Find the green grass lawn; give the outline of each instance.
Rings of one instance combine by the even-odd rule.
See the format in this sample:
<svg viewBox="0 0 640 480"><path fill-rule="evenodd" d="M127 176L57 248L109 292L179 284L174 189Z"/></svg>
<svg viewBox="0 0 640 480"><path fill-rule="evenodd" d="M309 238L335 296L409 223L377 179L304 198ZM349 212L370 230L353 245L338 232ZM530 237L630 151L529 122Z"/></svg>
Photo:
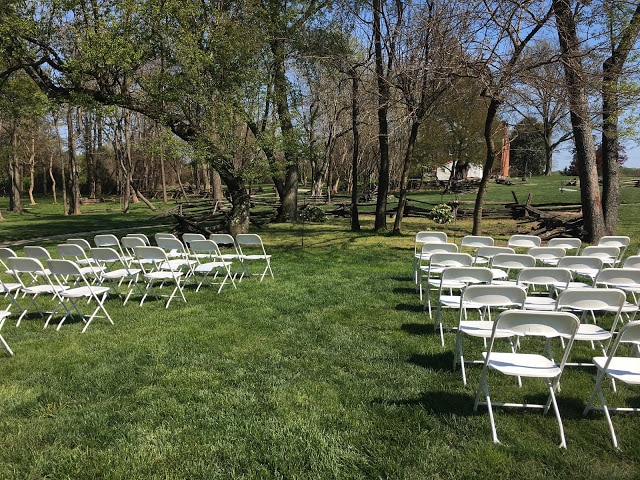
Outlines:
<svg viewBox="0 0 640 480"><path fill-rule="evenodd" d="M581 414L594 383L594 370L575 368L566 370L559 399L569 449L560 450L555 418L537 411L495 410L500 445L492 444L486 408L473 413L473 401L481 368L469 366L467 388L462 385L460 370L452 371L453 335L448 332L444 349L415 292L412 277L413 236L417 230L441 228L429 220L405 219L403 237L371 234L372 218L365 217L361 234L351 233L345 220L331 219L323 224L273 224L259 230L272 257L275 279L246 279L235 290L226 287L218 296L213 288L187 291L188 304L175 300L167 310L162 302L148 301L140 308L134 300L124 307L116 297L106 302L116 325L97 318L83 335L81 323L65 323L60 331L42 328L44 321L33 315L18 327L10 317L1 332L16 353L12 359L0 351L0 478L122 478L131 479L168 478L430 479L545 478L634 479L640 472L640 415L613 416L622 451L613 451L603 414L593 413L585 418ZM117 228L135 231L152 215L142 208L128 218L115 211L73 218L37 213L9 216L0 227L0 241ZM493 389L493 400L543 400L544 385L526 380L522 391L507 379ZM635 254L639 229L634 208L622 206L620 233L633 232ZM514 221L486 221L486 228L502 239L522 227ZM619 386L618 394L607 393L612 403L640 405L639 391ZM456 242L472 228L469 220L444 227ZM469 340L464 345L467 358L479 358L483 344ZM591 348L582 345L575 348L573 358L590 358ZM447 311L445 321L452 325L457 314ZM42 223L34 227L30 215L41 216ZM158 224L150 232L170 229Z"/></svg>

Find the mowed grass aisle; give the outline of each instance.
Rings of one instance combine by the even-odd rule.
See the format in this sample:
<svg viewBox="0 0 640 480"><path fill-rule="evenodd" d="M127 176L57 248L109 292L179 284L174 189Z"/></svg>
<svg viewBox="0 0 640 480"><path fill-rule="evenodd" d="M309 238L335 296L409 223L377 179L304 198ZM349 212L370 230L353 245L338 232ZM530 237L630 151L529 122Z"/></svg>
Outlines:
<svg viewBox="0 0 640 480"><path fill-rule="evenodd" d="M561 451L554 415L498 409L495 417L502 445L492 444L486 408L472 409L480 368L469 367L469 386L463 387L459 371L451 371L453 336L449 334L444 349L423 310L411 280L413 233L400 238L349 233L347 223L334 221L321 225L305 225L302 248L302 225L273 225L259 231L273 257L274 280L245 279L237 289L187 291L188 305L175 300L166 311L163 302L147 302L140 308L133 298L124 308L116 297L106 303L116 325L97 318L83 335L80 323L66 323L58 333L53 326L43 331L40 317L31 317L18 327L9 318L1 332L15 351L13 359L0 352L0 478L114 478L118 479L181 478L419 479L436 478L584 478L631 479L640 476L640 416L616 415L614 419L622 451L613 451L603 415L595 413L583 419L582 410L594 383L592 369L567 370L559 398L569 450ZM544 398L544 386L535 382L509 392L538 400ZM620 398L638 404L638 392L620 388ZM468 350L477 357L483 347Z"/></svg>

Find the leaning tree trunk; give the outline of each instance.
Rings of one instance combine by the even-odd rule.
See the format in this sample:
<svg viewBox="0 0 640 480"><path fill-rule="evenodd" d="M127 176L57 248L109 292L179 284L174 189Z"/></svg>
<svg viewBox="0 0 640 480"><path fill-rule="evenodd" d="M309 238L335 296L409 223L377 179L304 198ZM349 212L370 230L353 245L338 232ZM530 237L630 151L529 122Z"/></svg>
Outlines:
<svg viewBox="0 0 640 480"><path fill-rule="evenodd" d="M35 183L35 139L33 136L31 139L31 145L29 153L29 174L30 180L28 192L30 201L30 205L37 205L33 195Z"/></svg>

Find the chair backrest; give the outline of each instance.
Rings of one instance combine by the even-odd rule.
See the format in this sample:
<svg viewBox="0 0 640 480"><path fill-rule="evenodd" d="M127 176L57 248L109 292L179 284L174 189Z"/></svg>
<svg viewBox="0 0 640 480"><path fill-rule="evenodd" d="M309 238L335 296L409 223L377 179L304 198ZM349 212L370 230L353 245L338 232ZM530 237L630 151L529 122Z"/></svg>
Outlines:
<svg viewBox="0 0 640 480"><path fill-rule="evenodd" d="M16 252L12 249L7 247L0 247L0 265L1 265L3 269L8 270L9 268L7 262L6 264L6 259L10 258L15 257L17 256Z"/></svg>
<svg viewBox="0 0 640 480"><path fill-rule="evenodd" d="M497 253L491 261L491 266L494 268L503 268L508 270L513 269L518 269L534 267L536 264L536 259L532 256L527 254L505 253Z"/></svg>
<svg viewBox="0 0 640 480"><path fill-rule="evenodd" d="M430 266L449 267L471 267L473 263L473 258L470 254L455 252L439 252L432 255L430 259Z"/></svg>
<svg viewBox="0 0 640 480"><path fill-rule="evenodd" d="M138 236L126 236L121 239L122 246L126 248L127 250L132 252L133 247L142 246L149 246L145 239Z"/></svg>
<svg viewBox="0 0 640 480"><path fill-rule="evenodd" d="M132 237L136 237L142 239L145 245L150 245L150 241L148 236L146 234L142 233L128 233L126 236L121 238ZM121 241L122 243L122 238Z"/></svg>
<svg viewBox="0 0 640 480"><path fill-rule="evenodd" d="M177 252L181 254L186 254L185 246L180 240L175 237L157 237L156 240L157 246L161 248L166 251L173 251Z"/></svg>
<svg viewBox="0 0 640 480"><path fill-rule="evenodd" d="M640 255L634 255L626 258L623 264L623 268L629 268L640 269Z"/></svg>
<svg viewBox="0 0 640 480"><path fill-rule="evenodd" d="M191 233L187 232L182 235L182 241L188 246L195 240L205 240L206 238L203 234L197 233Z"/></svg>
<svg viewBox="0 0 640 480"><path fill-rule="evenodd" d="M158 241L158 239L163 239L170 238L177 239L177 238L174 234L166 232L159 232L154 234L154 239L157 245Z"/></svg>
<svg viewBox="0 0 640 480"><path fill-rule="evenodd" d="M514 248L528 248L541 245L541 238L535 235L515 234L509 237L507 244L507 246Z"/></svg>
<svg viewBox="0 0 640 480"><path fill-rule="evenodd" d="M579 252L582 245L582 242L580 238L570 237L568 238L553 238L548 240L547 246L552 247L559 247L563 248L567 251L574 251Z"/></svg>
<svg viewBox="0 0 640 480"><path fill-rule="evenodd" d="M476 255L476 260L481 258L486 259L492 259L496 255L502 253L510 253L514 255L515 251L512 247L494 246L482 246L477 248Z"/></svg>
<svg viewBox="0 0 640 480"><path fill-rule="evenodd" d="M541 247L532 247L526 252L532 256L538 261L552 260L556 260L566 255L566 250L562 247L558 247L548 246L544 247L540 246Z"/></svg>
<svg viewBox="0 0 640 480"><path fill-rule="evenodd" d="M454 253L458 252L458 248L457 244L451 243L423 243L421 249L421 254L426 255L424 254L447 253Z"/></svg>
<svg viewBox="0 0 640 480"><path fill-rule="evenodd" d="M35 259L44 260L50 259L51 257L50 253L44 247L38 246L34 246L24 246L23 251L26 257L35 258Z"/></svg>
<svg viewBox="0 0 640 480"><path fill-rule="evenodd" d="M601 258L605 263L612 260L616 260L620 253L620 249L618 246L604 245L592 245L584 248L580 253L581 256L595 256Z"/></svg>
<svg viewBox="0 0 640 480"><path fill-rule="evenodd" d="M626 288L624 287L636 288L640 288L640 270L631 268L605 268L600 271L596 277L594 285L598 286Z"/></svg>
<svg viewBox="0 0 640 480"><path fill-rule="evenodd" d="M68 258L79 259L87 259L86 254L84 249L80 245L76 244L67 243L65 244L58 244L56 247L57 252L60 257L70 259Z"/></svg>
<svg viewBox="0 0 640 480"><path fill-rule="evenodd" d="M237 234L236 239L236 243L238 246L245 245L263 245L261 238L258 234L252 234L249 233L245 234Z"/></svg>
<svg viewBox="0 0 640 480"><path fill-rule="evenodd" d="M595 270L600 270L603 266L603 262L601 258L597 256L581 256L566 256L559 259L557 266L559 268L565 268L574 271L590 269Z"/></svg>
<svg viewBox="0 0 640 480"><path fill-rule="evenodd" d="M65 259L49 259L46 263L47 267L51 273L55 276L59 276L64 277L73 276L79 278L84 278L83 274L77 265L73 261Z"/></svg>
<svg viewBox="0 0 640 480"><path fill-rule="evenodd" d="M89 241L83 238L70 238L66 240L67 245L68 244L72 244L80 246L84 250L88 250L92 247Z"/></svg>
<svg viewBox="0 0 640 480"><path fill-rule="evenodd" d="M470 235L465 235L461 240L460 246L462 247L477 248L483 246L494 246L495 241L492 237L488 236Z"/></svg>
<svg viewBox="0 0 640 480"><path fill-rule="evenodd" d="M464 284L490 283L493 279L493 275L490 269L485 267L449 267L444 269L441 276L443 286L447 281L458 282Z"/></svg>
<svg viewBox="0 0 640 480"><path fill-rule="evenodd" d="M556 310L569 309L583 311L606 311L619 313L626 300L626 296L624 292L618 289L612 288L572 288L563 291L560 293L556 302Z"/></svg>
<svg viewBox="0 0 640 480"><path fill-rule="evenodd" d="M546 338L553 338L560 337L568 339L572 339L575 335L580 324L579 318L575 315L569 312L543 312L527 310L507 310L499 314L494 321L494 331L508 331L518 336L540 336Z"/></svg>
<svg viewBox="0 0 640 480"><path fill-rule="evenodd" d="M200 254L209 254L213 258L220 256L220 251L215 241L208 239L198 239L190 241L190 248L193 253Z"/></svg>
<svg viewBox="0 0 640 480"><path fill-rule="evenodd" d="M99 234L94 236L94 243L96 247L105 247L116 246L120 247L120 242L116 236L112 234Z"/></svg>
<svg viewBox="0 0 640 480"><path fill-rule="evenodd" d="M13 272L20 273L28 273L39 274L44 273L44 269L43 265L40 260L35 258L29 257L11 257L7 259L7 263L9 267Z"/></svg>
<svg viewBox="0 0 640 480"><path fill-rule="evenodd" d="M640 344L640 321L631 321L621 327L619 331L615 341L610 351L609 357L612 358L616 353L619 344L624 343L629 343Z"/></svg>
<svg viewBox="0 0 640 480"><path fill-rule="evenodd" d="M448 239L446 232L438 231L420 231L416 233L414 241L414 245L416 245L416 251L418 244L427 243L446 243Z"/></svg>
<svg viewBox="0 0 640 480"><path fill-rule="evenodd" d="M628 247L630 243L630 237L626 236L602 236L598 242L598 246L616 246L622 249Z"/></svg>
<svg viewBox="0 0 640 480"><path fill-rule="evenodd" d="M165 251L161 247L155 246L136 246L134 250L136 257L141 260L151 260L155 262L167 262L168 260Z"/></svg>
<svg viewBox="0 0 640 480"><path fill-rule="evenodd" d="M533 267L520 270L517 280L517 284L524 286L532 285L533 286L538 286L567 285L572 279L572 275L571 271L565 268L553 267Z"/></svg>
<svg viewBox="0 0 640 480"><path fill-rule="evenodd" d="M219 248L224 249L228 256L238 255L237 246L235 240L232 235L224 233L213 233L209 235L209 239L213 241L217 244Z"/></svg>
<svg viewBox="0 0 640 480"><path fill-rule="evenodd" d="M463 291L461 297L461 308L464 303L469 302L477 303L486 307L514 307L521 308L525 302L527 294L525 288L517 285L487 285L473 284L466 287Z"/></svg>
<svg viewBox="0 0 640 480"><path fill-rule="evenodd" d="M89 250L90 256L98 262L101 263L105 263L109 264L117 262L121 260L119 253L114 249L110 247L94 247Z"/></svg>

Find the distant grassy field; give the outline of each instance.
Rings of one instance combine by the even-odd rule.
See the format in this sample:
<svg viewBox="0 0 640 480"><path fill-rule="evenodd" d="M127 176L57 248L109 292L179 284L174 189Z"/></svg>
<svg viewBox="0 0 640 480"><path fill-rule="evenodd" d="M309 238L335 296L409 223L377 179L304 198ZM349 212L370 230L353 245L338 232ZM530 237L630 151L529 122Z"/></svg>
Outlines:
<svg viewBox="0 0 640 480"><path fill-rule="evenodd" d="M593 386L594 372L588 368L570 368L564 375L559 400L569 449L559 450L556 420L537 411L495 409L500 446L492 444L486 408L473 412L473 401L481 369L468 367L469 384L463 387L459 370L452 370L454 336L448 332L443 349L412 282L413 235L419 230L443 228L427 219L407 218L400 238L372 233L373 217L363 215L361 234L350 233L347 220L332 218L322 224L272 224L258 230L273 258L274 280L245 279L236 289L187 289L187 305L175 300L167 310L162 302L148 301L140 308L134 299L124 307L115 296L106 302L116 325L97 318L83 335L79 321L65 323L60 331L42 328L44 320L33 314L16 327L14 317L7 320L1 332L16 353L10 358L0 350L0 478L211 479L369 479L637 479L640 468L640 415L613 415L622 451L613 451L603 415L595 412L584 418L581 413ZM78 217L61 217L58 207L41 202L27 213L10 215L0 225L0 241L14 241L60 234L93 236L88 232L118 228L119 235L144 228L155 214L137 204L129 215L122 215L114 205L93 205ZM525 381L523 390L506 380L492 390L494 400L537 401L545 398L543 384ZM637 204L621 206L620 233L632 233L636 251L638 235ZM485 231L501 239L526 226L511 220L486 220ZM640 407L638 391L619 385L618 394L606 391L612 402ZM472 228L466 219L443 227L456 242ZM482 342L466 341L465 352L470 359L481 356ZM573 359L588 359L595 353L587 344L576 347ZM161 219L145 232L168 231L167 219ZM443 319L449 326L455 322L456 312L448 311ZM42 243L53 249L59 238Z"/></svg>

